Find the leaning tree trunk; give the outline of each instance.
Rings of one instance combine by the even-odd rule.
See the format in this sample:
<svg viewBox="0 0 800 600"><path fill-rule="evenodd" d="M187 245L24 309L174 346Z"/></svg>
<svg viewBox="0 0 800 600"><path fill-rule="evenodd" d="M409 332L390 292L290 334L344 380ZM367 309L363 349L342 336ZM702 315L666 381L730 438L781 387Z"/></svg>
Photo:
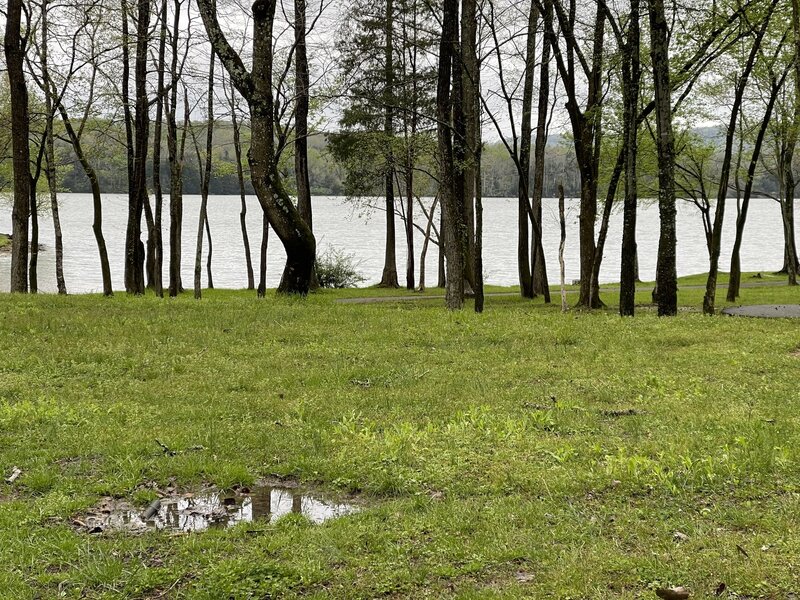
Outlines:
<svg viewBox="0 0 800 600"><path fill-rule="evenodd" d="M101 266L101 271L103 283L103 292L105 296L113 296L113 290L107 249L102 229L102 197L97 174L85 155L80 138L74 129L64 106L59 101L58 108L67 133L77 157L89 181L93 200L93 222L92 227L98 249Z"/></svg>
<svg viewBox="0 0 800 600"><path fill-rule="evenodd" d="M425 286L426 268L425 263L428 249L431 238L431 233L433 225L433 221L435 214L435 210L438 203L438 195L433 201L429 213L426 215L427 221L426 229L420 256L419 285L417 289L420 293L425 291ZM421 210L422 209L425 213L425 208L419 200Z"/></svg>
<svg viewBox="0 0 800 600"><path fill-rule="evenodd" d="M272 36L276 0L257 0L253 5L253 47L252 72L248 71L241 59L227 41L217 20L214 0L199 0L198 4L203 21L214 51L220 58L238 90L249 104L251 116L252 136L249 157L252 181L258 198L286 252L287 260L278 291L284 293L306 295L310 287L316 250L316 242L310 229L298 212L284 187L279 173L275 148L274 100L272 86L273 57Z"/></svg>
<svg viewBox="0 0 800 600"><path fill-rule="evenodd" d="M725 206L730 175L735 127L747 83L759 53L761 43L778 0L772 0L768 12L760 24L752 44L749 55L737 83L734 93L730 120L727 131L724 154L721 165L721 172L711 239L709 271L706 284L706 289L703 302L703 313L712 316L715 312L715 304L717 280ZM662 291L659 285L659 306Z"/></svg>
<svg viewBox="0 0 800 600"><path fill-rule="evenodd" d="M749 207L749 203L752 193L755 174L758 164L763 143L770 121L773 109L780 90L783 86L787 72L782 77L778 82L773 78L768 102L752 151L750 163L748 169L746 182L739 213L737 217L735 239L732 251L729 284L727 294L727 300L732 303L739 296L741 277L740 251Z"/></svg>
<svg viewBox="0 0 800 600"><path fill-rule="evenodd" d="M27 268L28 264L28 223L30 212L30 205L29 136L28 94L23 69L27 39L21 35L22 0L8 0L4 46L11 102L11 129L13 164L14 199L12 211L12 249L10 287L11 292L28 292Z"/></svg>

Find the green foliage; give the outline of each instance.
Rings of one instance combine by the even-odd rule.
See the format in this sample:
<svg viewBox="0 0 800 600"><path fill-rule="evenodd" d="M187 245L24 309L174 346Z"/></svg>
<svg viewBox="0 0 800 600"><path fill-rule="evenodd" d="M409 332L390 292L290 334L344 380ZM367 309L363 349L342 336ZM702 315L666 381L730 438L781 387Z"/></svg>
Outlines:
<svg viewBox="0 0 800 600"><path fill-rule="evenodd" d="M367 279L358 271L358 264L353 255L334 248L328 248L325 253L317 257L315 265L316 274L319 285L323 288L338 289L356 287Z"/></svg>

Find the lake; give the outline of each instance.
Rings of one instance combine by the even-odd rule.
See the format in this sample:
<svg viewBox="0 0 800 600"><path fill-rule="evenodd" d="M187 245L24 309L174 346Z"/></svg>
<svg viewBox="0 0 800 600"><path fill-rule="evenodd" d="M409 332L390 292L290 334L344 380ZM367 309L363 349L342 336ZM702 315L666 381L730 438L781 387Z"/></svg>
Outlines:
<svg viewBox="0 0 800 600"><path fill-rule="evenodd" d="M319 249L335 248L353 256L359 270L366 278L364 285L378 283L382 274L384 251L384 214L338 197L314 197L313 202L315 232ZM92 230L92 200L89 194L62 194L59 199L64 243L64 266L66 283L69 293L100 292L102 288L98 254ZM240 201L237 196L214 196L209 199L208 211L214 246L212 270L215 286L221 288L244 288L247 282L239 215ZM488 198L484 200L484 251L485 281L490 284L517 285L516 245L517 199ZM772 271L781 268L783 260L783 239L779 205L770 199L754 199L751 204L742 250L742 268L746 271ZM707 271L708 262L704 233L698 209L690 202L678 202L677 267L679 276ZM104 232L109 253L114 289L124 289L123 261L127 211L127 196L107 193L104 197ZM642 202L638 211L637 234L641 277L645 280L654 280L659 229L658 208L654 202ZM192 287L200 196L186 196L184 201L183 262L182 269L184 286ZM543 236L550 283L558 282L558 257L559 229L556 199L545 199L543 213ZM40 242L45 246L39 257L39 286L41 291L55 291L55 268L52 221L49 213L40 216ZM606 250L600 277L602 282L619 281L622 214L621 205L612 217ZM568 231L565 255L567 283L579 277L578 246L578 200L567 200ZM269 246L267 271L268 287L277 287L285 258L279 239L272 233ZM720 268L728 271L735 226L736 202L730 199L727 205ZM256 264L260 240L261 211L255 197L248 197L247 221L253 258ZM397 266L400 283L405 281L406 247L402 221L397 218ZM436 245L430 245L426 263L426 282L429 287L436 284L438 253ZM10 254L4 253L0 255L0 292L9 288ZM6 201L0 205L0 231L9 233L11 229L11 207ZM418 262L423 239L422 233L416 232L415 253ZM168 239L168 214L165 214L164 232L165 250ZM423 226L421 211L416 209L417 221ZM800 206L796 206L796 217L800 223ZM165 262L165 287L168 269ZM203 279L205 287L205 256Z"/></svg>

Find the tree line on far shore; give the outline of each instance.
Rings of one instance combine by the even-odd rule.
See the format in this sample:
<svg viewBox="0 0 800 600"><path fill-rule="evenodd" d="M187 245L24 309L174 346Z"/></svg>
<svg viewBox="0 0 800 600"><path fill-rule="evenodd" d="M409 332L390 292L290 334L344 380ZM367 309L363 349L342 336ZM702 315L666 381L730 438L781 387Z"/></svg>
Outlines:
<svg viewBox="0 0 800 600"><path fill-rule="evenodd" d="M642 198L657 198L661 223L654 299L660 315L676 315L675 212L680 197L695 203L706 230L709 269L703 312L713 315L726 201L736 198L737 218L728 299L739 295L739 253L751 198L772 197L781 213L788 283L796 286L798 263L794 225L795 151L800 133L800 7L793 0L713 0L666 6L663 1L547 0L256 0L249 9L225 0L72 0L57 5L49 0L9 0L4 41L8 89L0 97L0 118L8 114L8 126L0 128L0 145L11 158L0 165L13 197L11 290L37 291L38 214L45 203L54 217L57 289L65 294L58 194L65 190L92 193L95 235L106 295L113 291L103 233L103 193L122 192L129 196L125 251L125 290L132 293L181 293L182 194L201 194L193 288L201 298L203 247L208 245L207 285L211 286L211 230L206 210L209 194L238 195L249 286L263 296L269 232L274 231L288 256L278 292L304 294L317 284L311 194L379 198L385 213L385 257L381 286L399 287L401 279L395 255L399 235L407 245L406 288L424 287L424 274L416 272L414 230L424 232L420 269L429 243L440 245L447 308L460 309L467 293L475 292L475 310L483 310L482 200L489 195L518 198L516 232L521 296L550 298L542 241L542 199L558 196L562 210L565 196L579 198L580 307L602 307L598 279L613 205L623 210L620 315L633 315L636 274L636 213ZM252 251L245 223L245 194L255 194L263 215L259 249ZM169 240L162 240L162 223L169 222ZM698 130L694 123L709 121L716 126Z"/></svg>

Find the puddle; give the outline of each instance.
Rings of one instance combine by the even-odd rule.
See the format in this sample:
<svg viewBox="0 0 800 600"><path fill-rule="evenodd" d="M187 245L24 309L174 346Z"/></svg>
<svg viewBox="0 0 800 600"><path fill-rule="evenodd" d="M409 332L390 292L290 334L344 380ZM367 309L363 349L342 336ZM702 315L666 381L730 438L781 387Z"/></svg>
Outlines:
<svg viewBox="0 0 800 600"><path fill-rule="evenodd" d="M84 520L75 523L93 534L108 530L119 531L133 531L151 529L181 532L203 531L210 528L226 528L245 522L256 522L272 523L290 513L300 514L316 524L357 512L359 507L349 504L326 501L317 495L294 488L264 486L255 488L250 493L206 492L161 498L148 507L139 508L122 501L107 498Z"/></svg>

